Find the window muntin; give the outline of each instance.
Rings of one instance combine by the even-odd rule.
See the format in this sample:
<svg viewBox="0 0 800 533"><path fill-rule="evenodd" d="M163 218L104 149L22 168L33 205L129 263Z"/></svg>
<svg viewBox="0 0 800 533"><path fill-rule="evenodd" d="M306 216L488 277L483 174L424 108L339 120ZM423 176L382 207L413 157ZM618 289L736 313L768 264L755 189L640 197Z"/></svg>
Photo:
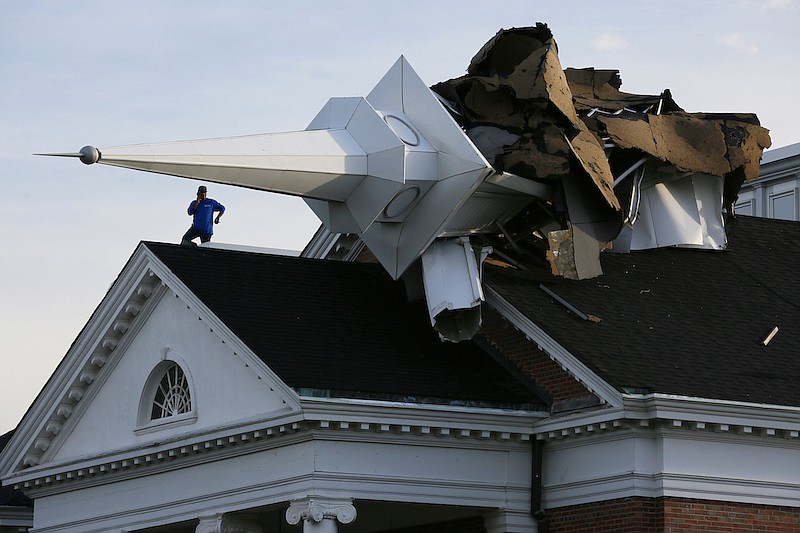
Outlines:
<svg viewBox="0 0 800 533"><path fill-rule="evenodd" d="M179 365L173 363L167 368L157 386L152 403L150 418L152 420L156 420L191 412L192 406L189 384L185 374Z"/></svg>

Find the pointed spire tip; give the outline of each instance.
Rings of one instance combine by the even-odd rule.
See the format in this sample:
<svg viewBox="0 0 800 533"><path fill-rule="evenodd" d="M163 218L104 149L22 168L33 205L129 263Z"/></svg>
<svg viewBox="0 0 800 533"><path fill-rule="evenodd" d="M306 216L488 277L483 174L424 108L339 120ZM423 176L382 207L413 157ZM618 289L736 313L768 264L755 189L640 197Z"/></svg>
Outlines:
<svg viewBox="0 0 800 533"><path fill-rule="evenodd" d="M75 153L37 153L32 155L41 156L66 157L73 157L78 158L85 164L89 165L95 163L100 160L101 155L98 149L92 146L86 145L79 152Z"/></svg>

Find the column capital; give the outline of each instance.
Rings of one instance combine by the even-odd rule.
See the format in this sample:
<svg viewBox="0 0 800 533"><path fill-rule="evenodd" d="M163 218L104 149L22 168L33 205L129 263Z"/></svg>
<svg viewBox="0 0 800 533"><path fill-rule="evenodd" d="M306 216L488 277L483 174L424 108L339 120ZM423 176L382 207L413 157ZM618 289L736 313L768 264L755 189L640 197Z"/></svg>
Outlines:
<svg viewBox="0 0 800 533"><path fill-rule="evenodd" d="M356 519L357 513L351 499L341 499L310 497L292 501L286 512L286 521L291 525L296 525L302 520L318 523L325 519L334 519L343 524L348 524L352 522Z"/></svg>
<svg viewBox="0 0 800 533"><path fill-rule="evenodd" d="M233 517L226 514L218 513L216 514L199 516L199 523L196 528L195 533L262 533L261 525L256 521L238 517Z"/></svg>

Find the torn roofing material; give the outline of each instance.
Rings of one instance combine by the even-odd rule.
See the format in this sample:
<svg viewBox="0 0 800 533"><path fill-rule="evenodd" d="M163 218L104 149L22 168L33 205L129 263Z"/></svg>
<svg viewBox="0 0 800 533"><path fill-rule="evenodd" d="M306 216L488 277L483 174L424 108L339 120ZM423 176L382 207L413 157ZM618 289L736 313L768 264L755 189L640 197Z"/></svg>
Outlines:
<svg viewBox="0 0 800 533"><path fill-rule="evenodd" d="M756 115L720 115L676 112L660 115L623 114L612 116L597 116L598 120L609 137L618 147L637 149L660 160L671 164L683 171L724 176L741 169L747 181L758 176L760 158L763 150L771 142L765 129L758 126Z"/></svg>
<svg viewBox="0 0 800 533"><path fill-rule="evenodd" d="M730 208L743 181L757 177L762 150L770 145L769 135L753 114L689 113L679 107L668 88L657 95L642 95L622 92L619 71L588 68L561 68L557 45L549 28L540 22L535 26L500 30L473 58L464 76L434 85L431 89L447 101L455 117L495 169L552 186L553 195L534 202L504 226L508 231L489 238L497 249L514 255L527 248L530 255L547 255L555 271L580 279L601 274L597 255L619 236L632 233L641 247L659 247L658 228L635 229L639 213L647 211L644 224L689 212L693 221L683 232L684 220L669 222L669 244L713 248L725 247L724 227L716 222L724 207ZM703 202L680 193L677 201L672 187L660 187L657 194L641 194L641 187L653 187L685 174L718 176L724 185L697 186L698 194L706 198L722 191L722 197L712 203L719 214L695 207ZM571 240L570 266L553 262L560 250L551 248L555 241L562 250L566 240ZM617 251L629 251L625 238L615 241ZM583 227L579 234L599 237L578 239L577 226ZM548 239L547 231L558 231L559 235ZM708 236L697 237L698 232L713 232ZM591 228L600 223L602 231Z"/></svg>

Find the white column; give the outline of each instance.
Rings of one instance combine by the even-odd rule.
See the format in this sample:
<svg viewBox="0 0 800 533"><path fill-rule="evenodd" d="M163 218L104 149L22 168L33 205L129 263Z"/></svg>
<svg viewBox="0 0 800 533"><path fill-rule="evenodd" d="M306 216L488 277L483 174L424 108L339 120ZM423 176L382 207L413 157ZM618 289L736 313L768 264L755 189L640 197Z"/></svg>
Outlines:
<svg viewBox="0 0 800 533"><path fill-rule="evenodd" d="M286 512L286 520L291 525L296 525L303 519L303 533L338 533L338 523L348 524L354 521L357 514L351 500L312 497L293 501Z"/></svg>
<svg viewBox="0 0 800 533"><path fill-rule="evenodd" d="M257 521L238 517L233 517L227 514L216 513L218 514L199 516L199 523L194 533L262 533L262 529L260 525Z"/></svg>

